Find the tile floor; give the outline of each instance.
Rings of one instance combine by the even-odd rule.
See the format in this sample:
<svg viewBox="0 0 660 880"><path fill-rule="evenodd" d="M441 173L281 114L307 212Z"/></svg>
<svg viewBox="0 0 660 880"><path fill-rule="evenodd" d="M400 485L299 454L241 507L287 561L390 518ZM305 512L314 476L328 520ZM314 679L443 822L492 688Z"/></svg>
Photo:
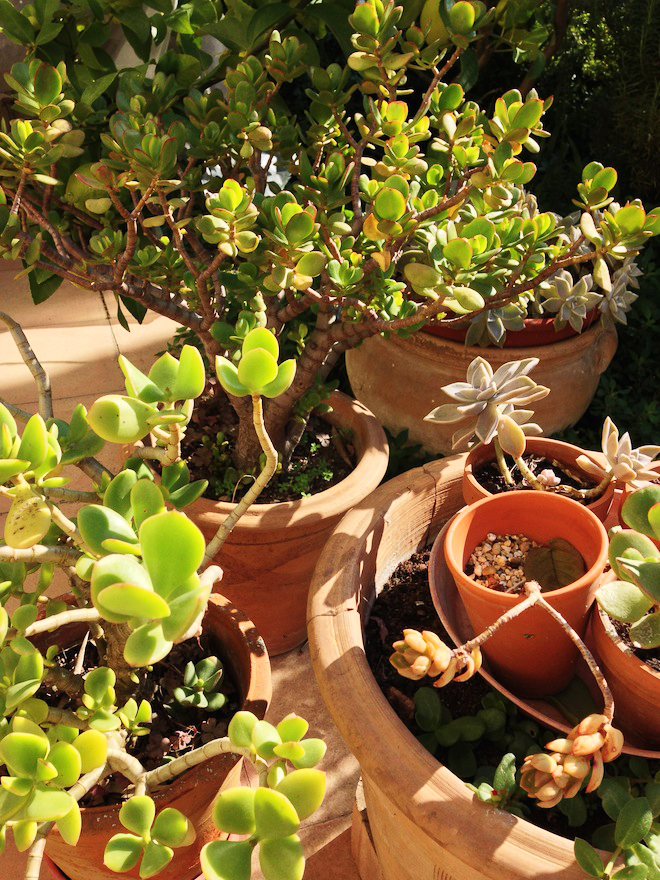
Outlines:
<svg viewBox="0 0 660 880"><path fill-rule="evenodd" d="M162 350L176 328L168 318L150 315L141 327L128 332L118 323L116 302L112 296L90 293L65 283L48 301L35 308L31 302L26 279L14 280L21 266L0 262L0 311L6 312L23 327L33 351L50 377L55 415L66 418L78 401L88 405L100 394L123 391L123 377L116 361L121 352L140 368L148 367L156 353ZM273 698L267 718L276 722L293 709L311 722L310 735L324 738L329 748L323 767L328 775L328 793L321 809L304 827L301 834L307 857L305 880L360 880L351 856L350 839L351 814L359 772L357 763L347 751L321 701L310 664L307 645L273 660ZM36 410L37 397L33 380L4 325L0 322L0 398L31 412ZM0 858L0 873L12 880L21 878L24 859L9 847ZM105 458L106 465L111 468L118 462ZM49 880L47 869L42 869L42 880Z"/></svg>

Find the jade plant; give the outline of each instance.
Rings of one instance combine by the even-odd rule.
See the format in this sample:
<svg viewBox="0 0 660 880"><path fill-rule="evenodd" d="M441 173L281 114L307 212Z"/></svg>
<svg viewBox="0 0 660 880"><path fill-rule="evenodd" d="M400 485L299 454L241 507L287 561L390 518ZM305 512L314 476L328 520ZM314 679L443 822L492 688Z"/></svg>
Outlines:
<svg viewBox="0 0 660 880"><path fill-rule="evenodd" d="M205 367L197 348L186 346L179 359L164 353L145 374L121 358L128 394L101 396L88 411L80 404L68 422L52 417L49 383L18 324L1 314L38 382L42 412L30 416L8 402L0 403L0 495L10 500L0 552L0 786L0 845L10 828L17 849L30 851L25 878L37 880L47 835L55 826L66 843L75 846L81 832L80 800L115 773L128 780L119 819L124 829L107 840L104 865L120 874L138 865L140 878L154 876L195 839L195 828L176 808L157 810L149 793L198 763L225 752L244 757L256 767L258 788L220 792L212 811L217 830L243 838L211 842L201 849L201 868L207 880L242 880L250 875L251 854L257 846L262 873L269 880L300 880L305 865L297 829L319 805L324 797L324 774L316 768L326 749L322 740L305 738L308 722L292 713L275 727L243 710L232 716L227 734L149 770L130 750L137 739L148 734L152 721L148 672L180 643L199 634L211 591L223 572L211 562L236 521L275 470L277 456L262 425L262 397L280 393L294 377L290 361L279 364L276 338L263 328L246 335L238 371L219 363L218 376L231 376L232 392L249 396L267 463L254 485L227 518L207 548L202 534L182 509L205 489L205 483L192 483L178 450L195 401L205 386ZM172 696L178 713L186 706L217 710L226 698L218 688L223 669L218 657L206 656L185 668ZM118 474L112 474L94 458L106 442L125 444L146 440ZM87 631L70 665L58 661L60 649L68 647L62 626L81 624ZM90 490L70 489L64 466L75 465L90 477ZM69 601L46 593L58 569L70 587ZM82 503L74 518L63 512L62 502ZM50 647L39 647L39 635L56 632ZM158 462L161 476L157 480L147 461Z"/></svg>
<svg viewBox="0 0 660 880"><path fill-rule="evenodd" d="M506 331L521 328L525 316L549 309L559 322L581 327L586 297L605 321L625 319L638 273L634 261L647 239L660 231L660 215L635 200L619 206L612 197L617 171L591 161L577 183L576 214L564 218L540 209L527 187L537 170L526 154L538 154L548 100L512 89L497 100L491 116L466 97L460 83L449 81L508 4L489 9L478 0L439 5L410 22L393 0L366 0L341 24L352 45L346 63L320 67L310 55L309 41L276 29L262 45L209 52L204 38L218 29L216 4L184 4L171 14L158 4L152 22L118 13L138 61L116 70L104 48L111 21L87 15L85 4L52 3L16 10L0 3L0 24L10 38L26 46L26 57L7 77L15 99L11 120L0 133L0 250L5 258L22 260L36 302L51 295L63 279L87 289L114 293L121 307L141 316L149 309L179 322L213 365L218 355L238 366L245 334L256 327L269 329L298 365L292 385L264 406L264 423L286 467L311 410L326 395L328 374L342 352L379 333L411 334L428 322L469 326L467 341L502 344ZM229 382L228 395L236 416L232 464L240 472L254 468L261 453L249 406ZM287 95L303 88L309 102L304 115L294 116ZM427 84L420 95L410 91L410 79L420 76ZM260 35L270 28L265 6Z"/></svg>
<svg viewBox="0 0 660 880"><path fill-rule="evenodd" d="M615 527L610 531L609 560L615 579L606 583L597 590L596 602L612 619L626 625L629 637L634 647L647 650L660 648L660 550L657 545L660 540L660 486L649 485L634 492L627 498L622 507L622 519L632 528L626 529Z"/></svg>
<svg viewBox="0 0 660 880"><path fill-rule="evenodd" d="M537 383L528 375L539 362L538 357L505 363L494 372L490 364L482 357L477 357L468 365L466 382L456 382L442 387L442 391L455 402L438 406L424 418L429 422L461 424L452 437L452 448L463 448L467 442L492 443L497 466L507 486L516 485L506 455L511 457L527 487L536 490L557 492L579 500L589 501L599 497L612 481L633 486L657 476L650 468L654 458L660 453L660 446L649 445L633 449L628 432L622 435L609 417L604 421L601 446L605 462L601 465L585 455L579 455L576 461L582 471L595 479L595 486L579 487L564 484L552 468L535 474L524 460L527 436L541 434L540 426L530 420L534 414L533 410L521 408L546 397L550 389ZM561 466L567 476L574 478L579 475L569 473Z"/></svg>

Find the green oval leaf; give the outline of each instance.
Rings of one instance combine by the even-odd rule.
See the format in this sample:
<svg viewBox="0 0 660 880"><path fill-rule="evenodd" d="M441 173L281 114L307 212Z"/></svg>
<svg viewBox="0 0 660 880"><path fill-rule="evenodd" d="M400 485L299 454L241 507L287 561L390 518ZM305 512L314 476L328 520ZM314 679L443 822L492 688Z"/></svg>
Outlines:
<svg viewBox="0 0 660 880"><path fill-rule="evenodd" d="M141 839L130 834L117 834L112 837L106 846L104 853L104 865L111 870L118 873L124 873L136 866L140 859L143 849L143 843Z"/></svg>
<svg viewBox="0 0 660 880"><path fill-rule="evenodd" d="M206 377L203 359L198 349L194 346L184 344L179 360L178 370L172 393L172 400L191 400L201 396L206 383Z"/></svg>
<svg viewBox="0 0 660 880"><path fill-rule="evenodd" d="M254 808L256 832L260 838L273 837L287 837L293 834L298 830L300 823L297 813L287 797L277 791L261 788L254 791Z"/></svg>
<svg viewBox="0 0 660 880"><path fill-rule="evenodd" d="M255 809L255 790L246 788L233 788L219 793L213 805L212 818L217 828L229 834L253 834L256 828Z"/></svg>
<svg viewBox="0 0 660 880"><path fill-rule="evenodd" d="M269 839L261 842L259 848L259 863L264 876L265 880L302 880L305 864L303 849L299 839L296 835L278 839Z"/></svg>
<svg viewBox="0 0 660 880"><path fill-rule="evenodd" d="M294 771L288 775L277 785L276 790L287 798L293 806L301 822L310 816L319 808L323 801L326 789L326 776L324 772L314 769L302 769Z"/></svg>
<svg viewBox="0 0 660 880"><path fill-rule="evenodd" d="M651 828L653 817L648 801L643 797L630 799L622 808L616 820L615 831L615 839L616 845L622 848L630 847L643 839Z"/></svg>
<svg viewBox="0 0 660 880"><path fill-rule="evenodd" d="M78 517L78 526L84 541L94 554L103 555L103 541L109 538L113 538L131 544L137 544L138 539L128 522L119 514L110 508L99 505L88 505L80 510Z"/></svg>
<svg viewBox="0 0 660 880"><path fill-rule="evenodd" d="M243 340L242 349L243 354L256 349L262 349L266 351L276 360L279 358L279 344L274 334L269 330L264 327L257 327L250 331Z"/></svg>
<svg viewBox="0 0 660 880"><path fill-rule="evenodd" d="M184 514L176 511L169 511L151 517L143 522L139 534L144 563L148 571L155 591L164 596L195 573L202 561L205 551L205 543L202 533Z"/></svg>
<svg viewBox="0 0 660 880"><path fill-rule="evenodd" d="M118 583L101 590L97 596L98 607L102 614L105 609L116 615L123 615L125 619L140 618L155 620L165 618L171 614L167 602L154 592L128 584Z"/></svg>
<svg viewBox="0 0 660 880"><path fill-rule="evenodd" d="M249 842L242 842L221 840L208 843L202 849L200 855L200 863L204 876L208 880L250 880L251 874L251 860L253 848Z"/></svg>
<svg viewBox="0 0 660 880"><path fill-rule="evenodd" d="M275 380L278 374L278 365L276 359L267 351L261 348L257 348L244 353L238 365L238 381L253 394L259 394L262 388Z"/></svg>
<svg viewBox="0 0 660 880"><path fill-rule="evenodd" d="M149 419L158 413L155 407L136 399L114 395L106 395L93 403L88 414L88 419L91 427L101 438L109 442L124 444L134 443L146 436L149 431Z"/></svg>

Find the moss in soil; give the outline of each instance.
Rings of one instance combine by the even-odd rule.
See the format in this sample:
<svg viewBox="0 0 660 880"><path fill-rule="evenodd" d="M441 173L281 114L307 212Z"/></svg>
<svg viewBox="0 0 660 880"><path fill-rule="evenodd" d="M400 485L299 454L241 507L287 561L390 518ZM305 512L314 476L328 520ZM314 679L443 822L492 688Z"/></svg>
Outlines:
<svg viewBox="0 0 660 880"><path fill-rule="evenodd" d="M393 642L402 637L403 629L433 630L449 645L453 644L438 618L430 596L427 571L430 552L428 548L400 564L375 600L365 631L365 651L372 672L381 690L395 712L412 733L426 745L429 741L428 731L419 726L415 700L423 689L429 690L430 678L417 682L401 677L389 663ZM515 753L518 769L525 755L541 751L539 747L557 736L557 732L541 728L491 687L478 675L464 683L453 682L441 690L432 689L439 696L444 712L456 719L478 715L485 706L504 705L507 719L505 736L494 741L486 735L479 741L442 746L436 741L431 750L439 760L467 782L477 785L484 780L492 779L495 769L506 751ZM540 809L529 799L522 795L512 803L533 824L570 839L578 836L591 840L594 845L604 849L613 849L611 822L596 796L578 796L550 810ZM660 762L623 756L606 767L606 776L633 787L641 782L638 777L651 777L660 770ZM474 760L465 761L466 751L473 752Z"/></svg>

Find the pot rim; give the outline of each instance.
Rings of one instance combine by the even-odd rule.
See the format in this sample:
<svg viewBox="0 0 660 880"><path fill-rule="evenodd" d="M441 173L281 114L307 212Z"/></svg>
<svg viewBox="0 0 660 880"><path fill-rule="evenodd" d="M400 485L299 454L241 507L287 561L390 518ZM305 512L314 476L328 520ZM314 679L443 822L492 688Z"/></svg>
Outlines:
<svg viewBox="0 0 660 880"><path fill-rule="evenodd" d="M377 781L391 803L430 836L434 836L443 819L447 820L445 843L466 859L465 847L456 829L474 826L475 799L464 783L429 753L398 718L376 684L366 659L360 611L366 612L370 596L353 590L361 575L366 579L375 572L377 554L385 527L396 528L398 506L419 503L415 525L424 532L414 541L420 549L438 529L445 511L449 516L461 505L460 484L466 454L459 454L425 465L393 479L372 493L365 501L346 514L327 543L315 571L309 596L308 627L311 657L322 696L339 731L360 764L363 774ZM484 811L479 829L484 853L487 846L500 866L522 852L536 854L536 867L547 869L549 864L564 872L565 880L577 880L581 875L574 862L570 841L503 811L493 811L482 805ZM389 546L383 550L382 570L390 574L402 558ZM406 771L395 776L388 771L405 757ZM472 854L475 871L483 861L479 852Z"/></svg>
<svg viewBox="0 0 660 880"><path fill-rule="evenodd" d="M608 543L607 532L598 517L586 507L562 496L550 493L530 491L523 494L530 505L540 509L558 507L559 510L552 511L547 515L560 517L562 508L568 513L573 512L573 516L577 518L581 517L589 523L594 534L594 540L599 535L599 550L594 562L580 578L563 587L544 593L549 596L560 597L589 588L602 574L607 563ZM519 594L510 594L492 590L482 585L464 573L462 554L462 541L460 549L455 546L458 542L456 534L467 517L488 505L494 508L507 506L518 502L520 493L504 493L490 496L463 508L454 516L448 527L444 542L444 555L451 574L456 579L460 576L461 584L475 594L489 597L494 594L503 605L516 605L526 597ZM493 510L493 519L496 524L498 512Z"/></svg>
<svg viewBox="0 0 660 880"><path fill-rule="evenodd" d="M599 466L603 466L605 459L603 453L591 450L586 450L567 442L541 436L526 437L526 450L533 452L541 452L543 448L555 451L555 457L560 458L561 452L577 453L584 456ZM469 450L464 473L465 482L471 486L475 491L484 492L486 491L475 475L475 467L485 462L496 458L492 449L492 443L488 444L479 443ZM597 508L605 504L605 499L613 500L617 481L613 479L598 498L586 505L581 505L588 509Z"/></svg>
<svg viewBox="0 0 660 880"><path fill-rule="evenodd" d="M340 515L364 499L365 486L377 486L384 475L389 461L389 450L386 436L382 427L368 408L342 392L333 391L327 400L334 409L322 415L330 424L347 427L354 431L358 461L352 472L338 484L309 497L291 501L260 503L253 504L240 519L240 528L263 528L262 519L267 518L268 528L281 528L314 517L321 518ZM214 522L219 518L224 519L236 506L230 502L215 501L203 497L189 506L197 522Z"/></svg>

